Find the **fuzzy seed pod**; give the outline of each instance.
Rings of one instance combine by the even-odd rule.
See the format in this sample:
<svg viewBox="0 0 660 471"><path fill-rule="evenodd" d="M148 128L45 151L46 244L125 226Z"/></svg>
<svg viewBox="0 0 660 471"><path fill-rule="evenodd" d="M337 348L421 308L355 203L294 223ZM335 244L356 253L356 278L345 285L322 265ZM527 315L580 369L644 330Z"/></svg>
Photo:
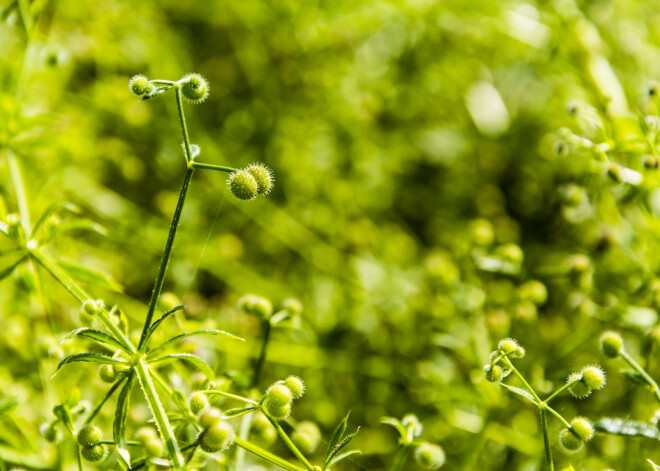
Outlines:
<svg viewBox="0 0 660 471"><path fill-rule="evenodd" d="M135 438L142 446L149 457L157 457L161 455L163 451L163 445L155 429L148 427L142 427L135 433Z"/></svg>
<svg viewBox="0 0 660 471"><path fill-rule="evenodd" d="M500 366L487 364L484 368L485 378L490 382L499 382L502 378L502 370Z"/></svg>
<svg viewBox="0 0 660 471"><path fill-rule="evenodd" d="M286 378L284 384L290 391L294 399L298 399L303 396L305 389L304 383L299 377L295 376L290 376Z"/></svg>
<svg viewBox="0 0 660 471"><path fill-rule="evenodd" d="M77 436L77 440L80 445L84 447L93 447L99 444L102 439L102 433L98 426L92 424L88 424L81 428Z"/></svg>
<svg viewBox="0 0 660 471"><path fill-rule="evenodd" d="M240 309L249 314L255 315L263 319L269 318L273 310L272 303L267 299L260 296L248 294L248 295L243 296L239 299L238 304Z"/></svg>
<svg viewBox="0 0 660 471"><path fill-rule="evenodd" d="M261 442L267 445L274 443L277 438L277 433L274 427L262 412L258 412L253 415L250 427L251 435Z"/></svg>
<svg viewBox="0 0 660 471"><path fill-rule="evenodd" d="M209 408L204 409L198 414L197 419L198 424L204 429L208 429L217 423L222 419L223 415L219 409L211 407L207 407Z"/></svg>
<svg viewBox="0 0 660 471"><path fill-rule="evenodd" d="M616 332L612 331L608 331L603 334L600 339L601 348L606 357L610 358L614 358L618 357L621 352L623 348L623 340L620 334Z"/></svg>
<svg viewBox="0 0 660 471"><path fill-rule="evenodd" d="M321 433L317 425L309 421L304 421L299 423L292 435L291 438L296 446L305 454L310 454L315 451L321 439Z"/></svg>
<svg viewBox="0 0 660 471"><path fill-rule="evenodd" d="M145 76L141 75L135 75L130 79L129 84L129 88L132 93L137 96L141 96L146 95L150 93L154 90L154 86Z"/></svg>
<svg viewBox="0 0 660 471"><path fill-rule="evenodd" d="M518 343L515 339L507 338L500 341L498 345L498 349L501 353L505 354L509 354L511 357L515 357L515 354L519 347Z"/></svg>
<svg viewBox="0 0 660 471"><path fill-rule="evenodd" d="M274 383L268 390L266 394L267 396L267 400L272 404L281 405L290 404L293 398L293 394L291 390L284 384L278 383Z"/></svg>
<svg viewBox="0 0 660 471"><path fill-rule="evenodd" d="M234 430L228 422L220 421L202 433L201 438L199 443L201 448L208 453L215 453L226 449L233 443L235 436Z"/></svg>
<svg viewBox="0 0 660 471"><path fill-rule="evenodd" d="M99 311L99 307L96 301L89 299L88 299L84 301L82 305L82 309L84 313L90 316L95 316Z"/></svg>
<svg viewBox="0 0 660 471"><path fill-rule="evenodd" d="M518 294L521 300L530 301L539 306L543 305L547 300L548 295L547 290L544 284L536 280L532 280L525 283L518 288Z"/></svg>
<svg viewBox="0 0 660 471"><path fill-rule="evenodd" d="M106 383L114 383L117 377L117 371L113 365L101 365L98 370L100 379Z"/></svg>
<svg viewBox="0 0 660 471"><path fill-rule="evenodd" d="M44 423L40 428L40 433L47 441L51 443L55 443L59 441L61 437L60 431L56 428L54 424L50 424Z"/></svg>
<svg viewBox="0 0 660 471"><path fill-rule="evenodd" d="M650 155L647 154L642 157L642 163L645 168L650 169L656 169L658 168L660 163L657 157Z"/></svg>
<svg viewBox="0 0 660 471"><path fill-rule="evenodd" d="M571 429L581 440L585 442L590 441L594 434L594 428L590 421L583 417L575 417L571 422Z"/></svg>
<svg viewBox="0 0 660 471"><path fill-rule="evenodd" d="M206 408L209 407L210 403L207 395L202 392L195 392L190 396L189 401L190 408L192 413L196 415Z"/></svg>
<svg viewBox="0 0 660 471"><path fill-rule="evenodd" d="M615 163L611 163L607 170L607 172L608 176L616 183L621 183L624 181L623 178L621 166Z"/></svg>
<svg viewBox="0 0 660 471"><path fill-rule="evenodd" d="M197 104L203 102L208 97L209 91L209 86L207 81L200 74L190 74L183 77L179 82L183 96L190 102Z"/></svg>
<svg viewBox="0 0 660 471"><path fill-rule="evenodd" d="M425 469L436 470L443 466L445 462L445 455L444 451L440 446L428 443L422 443L415 449L414 456L416 463Z"/></svg>
<svg viewBox="0 0 660 471"><path fill-rule="evenodd" d="M581 372L577 372L569 375L567 382L569 383L576 382L569 389L569 393L574 397L579 399L583 399L587 397L591 394L592 390L583 380Z"/></svg>
<svg viewBox="0 0 660 471"><path fill-rule="evenodd" d="M571 451L577 451L583 446L583 441L574 432L569 429L563 429L560 433L559 439L560 443L566 450Z"/></svg>
<svg viewBox="0 0 660 471"><path fill-rule="evenodd" d="M260 195L266 195L272 190L274 181L272 171L267 167L262 164L252 164L245 169L252 175L257 183L258 188L257 193Z"/></svg>
<svg viewBox="0 0 660 471"><path fill-rule="evenodd" d="M96 445L89 447L82 447L81 452L84 459L90 462L96 462L100 461L104 459L106 455L106 448L102 445Z"/></svg>
<svg viewBox="0 0 660 471"><path fill-rule="evenodd" d="M281 420L287 418L291 411L291 403L285 404L280 404L271 402L267 399L264 404L265 408L271 416L277 420Z"/></svg>
<svg viewBox="0 0 660 471"><path fill-rule="evenodd" d="M239 199L244 200L253 200L258 194L258 184L255 178L246 170L240 170L230 174L227 184L232 194Z"/></svg>
<svg viewBox="0 0 660 471"><path fill-rule="evenodd" d="M420 436L423 430L423 426L415 414L407 414L402 418L401 422L403 426L412 431L413 436L416 437Z"/></svg>
<svg viewBox="0 0 660 471"><path fill-rule="evenodd" d="M601 367L596 365L595 365L585 367L582 371L582 380L590 389L594 390L598 390L604 387L606 380L605 374Z"/></svg>

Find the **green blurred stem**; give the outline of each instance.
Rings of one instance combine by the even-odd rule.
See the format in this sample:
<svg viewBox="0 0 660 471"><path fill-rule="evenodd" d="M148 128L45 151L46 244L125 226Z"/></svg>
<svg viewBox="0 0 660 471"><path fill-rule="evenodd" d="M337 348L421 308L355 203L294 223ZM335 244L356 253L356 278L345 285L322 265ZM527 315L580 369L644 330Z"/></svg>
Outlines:
<svg viewBox="0 0 660 471"><path fill-rule="evenodd" d="M172 221L168 237L153 290L141 336L138 346L138 350L143 353L146 349L146 339L148 330L151 325L156 307L162 290L167 269L180 219L182 213L185 200L195 167L189 166L186 173ZM179 93L179 88L176 92Z"/></svg>
<svg viewBox="0 0 660 471"><path fill-rule="evenodd" d="M17 198L21 224L26 235L31 233L30 215L29 210L24 183L17 158L11 149L5 147L5 152L7 156L7 160L13 185L15 189Z"/></svg>
<svg viewBox="0 0 660 471"><path fill-rule="evenodd" d="M176 83L172 86L174 86L177 103L179 118L184 140L184 145L186 156L187 162L192 162L193 157L192 156L191 148L187 129L185 117L183 109L183 105L180 85Z"/></svg>
<svg viewBox="0 0 660 471"><path fill-rule="evenodd" d="M78 469L79 471L83 471L82 459L81 452L81 448L80 446L76 444L77 458L77 463Z"/></svg>
<svg viewBox="0 0 660 471"><path fill-rule="evenodd" d="M552 414L556 417L563 423L565 427L570 429L572 428L571 426L559 413L549 406L547 404L541 403L543 406L540 405L539 408L543 407Z"/></svg>
<svg viewBox="0 0 660 471"><path fill-rule="evenodd" d="M622 349L620 353L621 357L637 372L641 375L651 388L654 395L657 401L660 402L660 389L658 385L638 363L624 350Z"/></svg>
<svg viewBox="0 0 660 471"><path fill-rule="evenodd" d="M290 463L267 451L238 437L234 439L234 443L239 447L283 469L290 471L303 471L303 469ZM306 469L312 470L311 466Z"/></svg>
<svg viewBox="0 0 660 471"><path fill-rule="evenodd" d="M392 466L391 471L399 471L403 470L403 466L406 460L406 459L412 448L412 444L408 443L401 447L398 451L396 455Z"/></svg>
<svg viewBox="0 0 660 471"><path fill-rule="evenodd" d="M540 412L543 432L544 440L545 453L546 457L547 469L549 471L553 471L554 469L549 438L549 432L547 418L547 414L546 407L540 407Z"/></svg>
<svg viewBox="0 0 660 471"><path fill-rule="evenodd" d="M126 376L122 376L122 377L118 379L108 391L104 397L98 405L94 408L86 419L84 423L87 424L91 423L91 422L99 412L103 406L107 401L119 387L123 382L126 378Z"/></svg>
<svg viewBox="0 0 660 471"><path fill-rule="evenodd" d="M267 350L268 345L272 328L269 319L266 319L263 324L264 333L259 356L257 362L255 366L252 380L251 385L253 388L258 386L259 381L265 362Z"/></svg>
<svg viewBox="0 0 660 471"><path fill-rule="evenodd" d="M272 417L268 411L262 405L260 409L264 415L265 415L275 428L277 433L300 462L304 465L306 469L310 471L314 471L313 467L300 451L298 449L292 441L280 426L278 421Z"/></svg>
<svg viewBox="0 0 660 471"><path fill-rule="evenodd" d="M216 165L212 164L197 162L193 162L192 165L196 168L198 168L214 170L231 173L236 171L239 170L231 167L229 167Z"/></svg>
<svg viewBox="0 0 660 471"><path fill-rule="evenodd" d="M155 420L162 439L167 450L174 469L179 469L183 467L184 463L175 437L165 411L158 397L147 365L143 358L139 358L135 364L135 372Z"/></svg>

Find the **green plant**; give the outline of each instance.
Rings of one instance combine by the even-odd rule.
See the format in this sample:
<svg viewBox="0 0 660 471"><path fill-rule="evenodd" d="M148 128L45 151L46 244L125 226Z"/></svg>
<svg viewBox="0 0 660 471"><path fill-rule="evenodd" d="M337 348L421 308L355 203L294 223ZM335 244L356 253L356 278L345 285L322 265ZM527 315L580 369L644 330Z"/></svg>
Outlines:
<svg viewBox="0 0 660 471"><path fill-rule="evenodd" d="M400 447L394 459L391 469L391 471L399 471L404 469L404 465L411 450L417 464L425 469L435 470L440 468L444 465L446 458L443 448L438 445L429 443L419 439L423 431L423 426L415 414L407 414L401 420L391 417L385 417L381 418L381 423L390 425L396 429L399 434L398 440Z"/></svg>

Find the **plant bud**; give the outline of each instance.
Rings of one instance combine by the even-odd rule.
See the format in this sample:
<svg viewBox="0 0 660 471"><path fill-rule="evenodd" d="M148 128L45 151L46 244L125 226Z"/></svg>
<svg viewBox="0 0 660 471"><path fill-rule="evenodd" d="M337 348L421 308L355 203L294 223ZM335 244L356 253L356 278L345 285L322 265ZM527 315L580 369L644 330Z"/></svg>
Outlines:
<svg viewBox="0 0 660 471"><path fill-rule="evenodd" d="M500 366L487 364L484 368L485 378L490 382L499 382L502 378L502 370Z"/></svg>
<svg viewBox="0 0 660 471"><path fill-rule="evenodd" d="M258 184L255 178L246 170L240 170L230 174L227 184L232 194L239 199L244 200L253 200L258 194Z"/></svg>
<svg viewBox="0 0 660 471"><path fill-rule="evenodd" d="M305 454L310 454L315 451L321 439L321 433L317 425L309 421L304 421L299 423L292 435L291 438L296 446Z"/></svg>
<svg viewBox="0 0 660 471"><path fill-rule="evenodd" d="M596 365L595 365L585 367L582 371L582 380L590 389L595 390L599 390L604 386L606 381L605 374L601 367Z"/></svg>
<svg viewBox="0 0 660 471"><path fill-rule="evenodd" d="M445 455L444 451L440 446L428 443L422 443L415 449L414 456L416 463L425 469L436 470L443 466L445 462Z"/></svg>
<svg viewBox="0 0 660 471"><path fill-rule="evenodd" d="M104 459L106 455L106 448L102 445L96 445L89 447L82 447L81 452L84 459L90 462L96 462L100 461Z"/></svg>
<svg viewBox="0 0 660 471"><path fill-rule="evenodd" d="M601 348L606 357L611 358L617 358L623 349L623 340L620 334L613 331L609 331L602 334L600 341L601 343Z"/></svg>
<svg viewBox="0 0 660 471"><path fill-rule="evenodd" d="M196 415L206 408L210 406L210 403L207 395L202 392L196 392L191 395L189 399L189 403L192 413Z"/></svg>
<svg viewBox="0 0 660 471"><path fill-rule="evenodd" d="M294 399L300 398L304 394L305 388L303 381L298 377L294 376L290 376L286 378L284 383L286 387L290 390L292 395Z"/></svg>
<svg viewBox="0 0 660 471"><path fill-rule="evenodd" d="M226 449L233 443L235 436L234 430L228 422L220 421L215 424L211 427L203 432L199 444L202 449L203 450L209 453L215 453Z"/></svg>
<svg viewBox="0 0 660 471"><path fill-rule="evenodd" d="M267 399L264 404L265 408L271 416L277 420L281 420L287 418L291 411L291 403L285 404L273 403Z"/></svg>
<svg viewBox="0 0 660 471"><path fill-rule="evenodd" d="M255 412L252 419L251 426L252 437L253 436L261 442L267 445L274 443L277 438L277 433L274 427L262 412Z"/></svg>
<svg viewBox="0 0 660 471"><path fill-rule="evenodd" d="M77 436L77 440L80 445L84 447L92 447L98 445L102 439L102 432L97 426L92 424L88 424L81 428Z"/></svg>
<svg viewBox="0 0 660 471"><path fill-rule="evenodd" d="M251 174L257 183L257 193L260 195L266 195L272 190L273 186L273 178L272 171L267 167L262 164L252 164L245 169Z"/></svg>
<svg viewBox="0 0 660 471"><path fill-rule="evenodd" d="M594 434L594 428L590 421L583 417L575 417L571 422L571 429L581 440L585 442L591 440Z"/></svg>
<svg viewBox="0 0 660 471"><path fill-rule="evenodd" d="M569 429L563 429L560 433L559 441L563 448L564 448L568 451L577 451L583 446L583 441L574 432Z"/></svg>
<svg viewBox="0 0 660 471"><path fill-rule="evenodd" d="M114 383L117 377L117 372L114 366L108 364L99 366L99 376L102 381L106 383Z"/></svg>
<svg viewBox="0 0 660 471"><path fill-rule="evenodd" d="M135 75L130 79L129 84L129 88L132 93L137 96L142 96L150 93L154 90L154 86L145 76L141 75Z"/></svg>
<svg viewBox="0 0 660 471"><path fill-rule="evenodd" d="M82 309L84 313L90 316L95 316L99 311L99 307L96 301L89 299L88 299L84 301L82 305Z"/></svg>
<svg viewBox="0 0 660 471"><path fill-rule="evenodd" d="M204 429L208 429L221 420L223 416L222 412L216 408L210 407L205 409L204 409L198 414L197 419L198 424Z"/></svg>
<svg viewBox="0 0 660 471"><path fill-rule="evenodd" d="M179 82L183 96L190 102L197 104L203 102L208 97L209 91L209 86L207 81L200 74L190 74L183 77Z"/></svg>

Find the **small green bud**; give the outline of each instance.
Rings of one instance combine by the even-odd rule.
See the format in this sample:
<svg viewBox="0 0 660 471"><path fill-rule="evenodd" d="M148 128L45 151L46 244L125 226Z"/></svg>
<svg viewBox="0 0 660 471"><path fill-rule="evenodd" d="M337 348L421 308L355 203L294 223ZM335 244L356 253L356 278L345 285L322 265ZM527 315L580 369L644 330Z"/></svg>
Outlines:
<svg viewBox="0 0 660 471"><path fill-rule="evenodd" d="M230 174L227 184L232 194L236 197L242 200L253 200L258 194L258 184L255 178L246 170L239 170Z"/></svg>
<svg viewBox="0 0 660 471"><path fill-rule="evenodd" d="M415 414L407 414L402 418L401 422L403 426L412 431L413 436L416 437L420 436L423 430L423 426Z"/></svg>
<svg viewBox="0 0 660 471"><path fill-rule="evenodd" d="M99 376L103 382L108 383L114 383L117 377L117 371L113 365L101 365L99 368Z"/></svg>
<svg viewBox="0 0 660 471"><path fill-rule="evenodd" d="M582 380L590 389L595 390L599 390L604 386L606 381L605 374L601 367L596 365L595 365L585 367L582 371Z"/></svg>
<svg viewBox="0 0 660 471"><path fill-rule="evenodd" d="M291 438L296 446L305 454L310 454L315 451L321 439L321 433L317 425L309 421L304 421L299 423L291 436Z"/></svg>
<svg viewBox="0 0 660 471"><path fill-rule="evenodd" d="M490 382L499 382L502 378L502 370L500 366L496 365L487 364L484 368L485 378Z"/></svg>
<svg viewBox="0 0 660 471"><path fill-rule="evenodd" d="M206 408L210 406L210 403L207 395L202 392L195 392L190 396L189 401L191 412L196 415Z"/></svg>
<svg viewBox="0 0 660 471"><path fill-rule="evenodd" d="M618 357L621 352L623 348L623 340L620 334L613 331L609 331L602 334L600 341L602 350L606 357L610 358L614 358Z"/></svg>
<svg viewBox="0 0 660 471"><path fill-rule="evenodd" d="M291 411L291 404L289 403L287 404L275 403L267 399L264 404L265 408L271 416L277 420L281 420L287 418Z"/></svg>
<svg viewBox="0 0 660 471"><path fill-rule="evenodd" d="M305 389L304 383L299 377L295 376L288 376L284 382L285 386L290 390L292 395L294 399L298 399L303 396Z"/></svg>
<svg viewBox="0 0 660 471"><path fill-rule="evenodd" d="M272 171L267 167L262 164L252 164L245 169L252 175L257 183L257 193L260 195L267 195L272 190L274 181Z"/></svg>
<svg viewBox="0 0 660 471"><path fill-rule="evenodd" d="M647 154L642 156L642 163L645 168L650 169L657 169L659 166L660 162L659 162L657 157L650 155Z"/></svg>
<svg viewBox="0 0 660 471"><path fill-rule="evenodd" d="M211 427L221 420L223 416L222 412L218 408L209 407L204 409L198 414L197 419L198 424L204 429L207 429Z"/></svg>
<svg viewBox="0 0 660 471"><path fill-rule="evenodd" d="M432 470L436 470L443 466L445 462L445 455L444 451L440 446L428 443L422 443L415 449L414 458L418 465L426 469Z"/></svg>
<svg viewBox="0 0 660 471"><path fill-rule="evenodd" d="M574 397L579 399L583 399L587 397L591 394L592 390L582 379L582 373L572 373L568 378L569 383L576 381L573 385L569 387L569 393Z"/></svg>
<svg viewBox="0 0 660 471"><path fill-rule="evenodd" d="M269 445L275 442L277 438L277 432L272 424L264 414L260 412L256 412L253 416L251 424L251 435L263 443Z"/></svg>
<svg viewBox="0 0 660 471"><path fill-rule="evenodd" d="M81 452L84 459L90 462L96 462L100 461L104 459L106 455L106 448L102 445L96 445L89 447L82 447Z"/></svg>
<svg viewBox="0 0 660 471"><path fill-rule="evenodd" d="M615 163L611 163L608 168L607 171L608 176L616 183L621 183L624 181L621 166Z"/></svg>
<svg viewBox="0 0 660 471"><path fill-rule="evenodd" d="M99 311L99 307L96 301L89 299L88 299L84 301L82 305L82 309L84 313L90 316L95 316Z"/></svg>
<svg viewBox="0 0 660 471"><path fill-rule="evenodd" d="M515 357L517 352L520 347L518 343L515 339L507 338L500 341L498 345L498 349L502 354L507 354L511 357Z"/></svg>
<svg viewBox="0 0 660 471"><path fill-rule="evenodd" d="M88 424L81 428L77 436L77 440L80 445L84 447L92 447L98 445L102 439L102 433L98 426L92 424Z"/></svg>
<svg viewBox="0 0 660 471"><path fill-rule="evenodd" d="M135 438L143 447L147 455L151 457L157 457L161 455L163 451L163 445L157 434L156 430L150 427L142 427L135 433Z"/></svg>
<svg viewBox="0 0 660 471"><path fill-rule="evenodd" d="M267 396L267 400L272 404L277 404L282 405L291 403L293 398L293 394L291 390L284 384L280 383L274 383L268 390L266 394Z"/></svg>
<svg viewBox="0 0 660 471"><path fill-rule="evenodd" d="M200 444L201 449L209 453L215 453L226 449L233 443L235 436L234 430L229 423L222 421L215 423L212 427L202 432L199 444Z"/></svg>
<svg viewBox="0 0 660 471"><path fill-rule="evenodd" d="M263 319L269 318L273 310L272 303L267 299L260 296L248 294L241 297L238 302L239 308L249 314L255 315Z"/></svg>
<svg viewBox="0 0 660 471"><path fill-rule="evenodd" d="M547 290L544 284L536 280L532 280L525 283L518 288L518 293L520 298L525 301L531 301L535 304L539 306L543 305L547 300L548 295Z"/></svg>
<svg viewBox="0 0 660 471"><path fill-rule="evenodd" d="M572 430L568 429L563 429L560 433L559 439L560 443L566 450L571 451L577 451L583 446L583 442Z"/></svg>
<svg viewBox="0 0 660 471"><path fill-rule="evenodd" d="M300 314L303 310L303 306L301 302L295 298L291 297L285 299L282 303L282 308L289 312L292 315Z"/></svg>
<svg viewBox="0 0 660 471"><path fill-rule="evenodd" d="M594 428L590 421L583 417L575 417L571 422L571 429L581 440L585 442L591 440L594 434Z"/></svg>
<svg viewBox="0 0 660 471"><path fill-rule="evenodd" d="M183 95L189 102L197 104L203 102L208 97L209 91L209 86L207 81L200 74L190 74L185 76L178 82L181 87L181 91Z"/></svg>
<svg viewBox="0 0 660 471"><path fill-rule="evenodd" d="M150 93L154 90L154 86L145 76L141 75L135 75L130 79L129 84L129 88L132 93L137 96L142 96Z"/></svg>
<svg viewBox="0 0 660 471"><path fill-rule="evenodd" d="M54 424L50 424L44 423L40 428L40 433L47 441L51 443L55 443L59 441L61 437L60 431L56 428Z"/></svg>

